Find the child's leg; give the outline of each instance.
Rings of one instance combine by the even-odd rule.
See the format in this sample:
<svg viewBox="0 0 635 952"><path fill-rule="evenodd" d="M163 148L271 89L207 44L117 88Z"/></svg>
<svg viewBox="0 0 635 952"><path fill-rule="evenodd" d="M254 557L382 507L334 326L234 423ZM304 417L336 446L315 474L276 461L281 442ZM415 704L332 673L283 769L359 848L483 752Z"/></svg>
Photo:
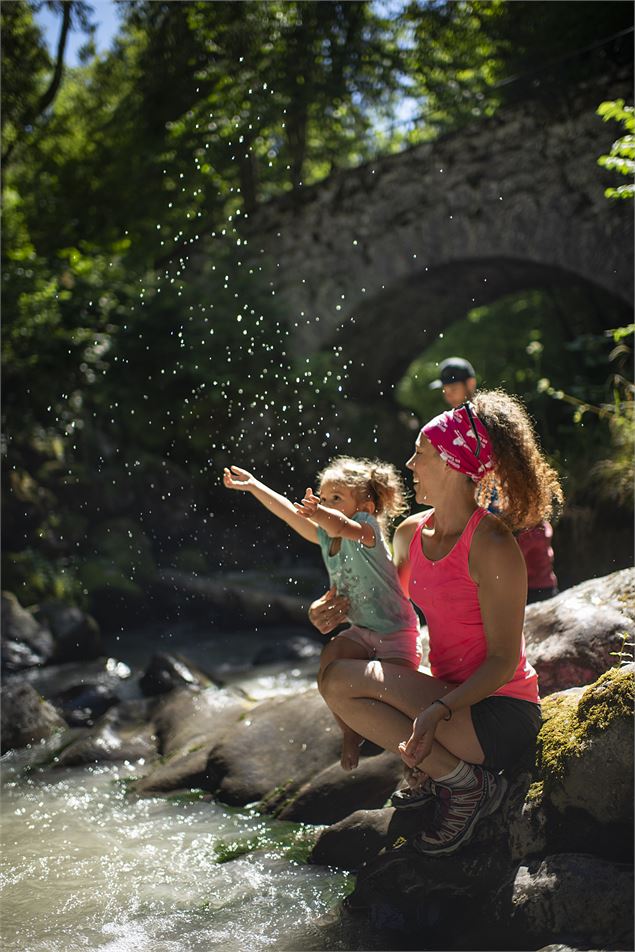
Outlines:
<svg viewBox="0 0 635 952"><path fill-rule="evenodd" d="M320 667L317 678L318 688L321 692L322 679L326 669L332 661L344 658L362 660L370 660L369 651L361 644L348 638L344 635L335 636L325 647L321 656ZM354 769L359 763L359 748L364 738L356 732L350 729L338 715L334 713L334 717L343 734L343 738L340 763L344 770Z"/></svg>

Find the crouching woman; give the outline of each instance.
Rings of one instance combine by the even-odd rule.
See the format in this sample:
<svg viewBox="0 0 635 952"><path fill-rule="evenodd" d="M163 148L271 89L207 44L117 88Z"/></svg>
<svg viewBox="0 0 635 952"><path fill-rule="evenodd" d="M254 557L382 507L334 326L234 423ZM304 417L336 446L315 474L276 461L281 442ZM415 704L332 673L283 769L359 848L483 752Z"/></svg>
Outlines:
<svg viewBox="0 0 635 952"><path fill-rule="evenodd" d="M548 519L563 496L556 474L540 452L529 417L519 400L500 391L482 391L471 402L436 416L422 428L407 467L412 472L416 501L434 508L405 519L394 534L394 556L404 590L425 614L429 633L431 675L374 661L334 660L324 672L320 690L331 710L353 730L374 743L400 754L415 780L396 795L395 805L414 806L432 798L436 804L432 819L414 838L414 847L429 855L452 853L468 841L479 819L499 808L507 785L504 773L533 745L541 723L537 676L526 656L522 632L527 584L525 562L512 532ZM328 596L312 604L310 619L323 633L332 629L346 612L346 601ZM501 513L497 517L486 510L492 492L497 492Z"/></svg>

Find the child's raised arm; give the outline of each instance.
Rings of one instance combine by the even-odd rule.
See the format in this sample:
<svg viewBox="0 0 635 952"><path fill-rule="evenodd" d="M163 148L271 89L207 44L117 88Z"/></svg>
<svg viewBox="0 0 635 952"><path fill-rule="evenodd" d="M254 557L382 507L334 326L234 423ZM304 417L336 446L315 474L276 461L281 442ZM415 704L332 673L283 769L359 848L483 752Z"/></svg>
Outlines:
<svg viewBox="0 0 635 952"><path fill-rule="evenodd" d="M301 503L294 503L295 509L305 517L315 522L316 525L322 527L331 538L338 537L359 542L368 547L374 547L376 543L375 530L367 523L361 523L349 518L339 511L323 506L320 502L320 497L314 494L309 486Z"/></svg>
<svg viewBox="0 0 635 952"><path fill-rule="evenodd" d="M266 508L285 522L301 536L316 545L318 541L317 524L313 521L298 513L291 501L276 492L258 480L247 471L236 466L224 468L223 479L225 488L246 491L250 493Z"/></svg>

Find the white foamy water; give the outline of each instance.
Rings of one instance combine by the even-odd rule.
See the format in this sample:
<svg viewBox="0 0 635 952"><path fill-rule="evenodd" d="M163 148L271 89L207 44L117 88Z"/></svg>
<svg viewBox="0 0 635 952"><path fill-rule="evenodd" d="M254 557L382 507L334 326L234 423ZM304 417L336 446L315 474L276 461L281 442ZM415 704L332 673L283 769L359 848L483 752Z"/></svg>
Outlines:
<svg viewBox="0 0 635 952"><path fill-rule="evenodd" d="M349 876L299 862L293 858L312 829L264 818L249 809L233 810L212 802L137 798L126 791L126 779L134 775L134 767L105 765L94 768L36 769L25 775L19 770L28 755L9 754L3 758L4 779L2 803L1 930L3 952L74 952L78 950L107 950L111 952L169 952L255 950L273 947L302 924L309 924L337 904L349 889ZM239 856L243 849L255 846L255 851ZM238 857L220 863L227 855Z"/></svg>

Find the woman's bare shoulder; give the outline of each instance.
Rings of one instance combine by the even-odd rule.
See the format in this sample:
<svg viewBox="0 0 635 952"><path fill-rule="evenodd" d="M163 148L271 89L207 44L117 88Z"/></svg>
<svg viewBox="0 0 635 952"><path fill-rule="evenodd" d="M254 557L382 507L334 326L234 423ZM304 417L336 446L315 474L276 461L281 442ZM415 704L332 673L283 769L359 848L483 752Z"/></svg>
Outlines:
<svg viewBox="0 0 635 952"><path fill-rule="evenodd" d="M433 510L425 510L427 511L414 513L403 520L395 531L394 538L395 542L398 540L410 540L418 526L424 518L431 516Z"/></svg>
<svg viewBox="0 0 635 952"><path fill-rule="evenodd" d="M524 561L516 540L510 529L495 515L490 513L481 520L474 534L472 545L470 551L470 570L474 578L483 571L491 570L498 573L502 570L514 572L517 568L524 567Z"/></svg>

